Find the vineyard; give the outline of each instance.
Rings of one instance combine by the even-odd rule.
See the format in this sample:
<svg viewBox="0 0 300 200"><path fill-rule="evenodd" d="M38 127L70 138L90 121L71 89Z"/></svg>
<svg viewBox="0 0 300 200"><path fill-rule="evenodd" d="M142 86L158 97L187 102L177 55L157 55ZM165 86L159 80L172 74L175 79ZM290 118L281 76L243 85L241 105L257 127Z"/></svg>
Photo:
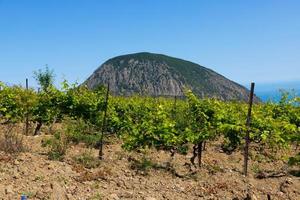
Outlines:
<svg viewBox="0 0 300 200"><path fill-rule="evenodd" d="M169 160L168 170L177 177L185 176L171 169L175 155L191 155L188 163L178 163L182 165L187 165L192 173L204 165L203 158L209 149L209 145L215 142L219 142L222 153L229 156L237 152L243 153L245 144L245 138L248 131L250 138L250 144L249 155L259 155L264 159L275 160L280 158L283 162L283 166L300 166L300 153L298 148L300 141L300 98L283 91L281 99L278 103L270 102L253 104L250 126L246 124L247 119L248 103L236 101L222 101L215 99L201 99L194 95L192 91L186 90L184 99L140 96L125 97L111 96L107 87L101 87L94 90L89 90L85 86L71 85L64 81L60 90L50 84L37 91L31 88L27 89L20 86L7 86L1 82L0 101L0 119L1 127L7 127L22 126L22 135L39 135L45 132L54 136L42 142L43 147L48 147L48 158L54 160L63 160L67 149L76 144L83 143L88 147L99 150L99 160L105 161L106 145L111 137L115 137L120 141L124 152L135 152L142 154L149 149L157 151L162 151L169 155ZM278 152L289 150L293 155L278 158ZM271 174L260 171L258 175L265 177ZM0 150L7 151L13 151L8 147Z"/></svg>

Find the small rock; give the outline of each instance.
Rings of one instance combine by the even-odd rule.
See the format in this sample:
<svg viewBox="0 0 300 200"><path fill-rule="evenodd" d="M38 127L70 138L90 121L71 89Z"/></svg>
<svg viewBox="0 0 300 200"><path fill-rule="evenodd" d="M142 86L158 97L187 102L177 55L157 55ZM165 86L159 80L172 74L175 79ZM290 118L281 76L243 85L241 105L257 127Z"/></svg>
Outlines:
<svg viewBox="0 0 300 200"><path fill-rule="evenodd" d="M119 196L116 194L111 194L110 197L112 200L120 200Z"/></svg>
<svg viewBox="0 0 300 200"><path fill-rule="evenodd" d="M252 196L252 200L257 200L259 198L255 197L257 196L253 194Z"/></svg>
<svg viewBox="0 0 300 200"><path fill-rule="evenodd" d="M145 200L158 200L156 198L152 197L146 197Z"/></svg>
<svg viewBox="0 0 300 200"><path fill-rule="evenodd" d="M291 178L287 178L286 181L286 183L291 185L292 183L293 185L293 182Z"/></svg>
<svg viewBox="0 0 300 200"><path fill-rule="evenodd" d="M75 198L71 195L73 194L67 194L67 199L70 200L74 200Z"/></svg>
<svg viewBox="0 0 300 200"><path fill-rule="evenodd" d="M12 176L14 179L17 179L21 176L17 173L16 173Z"/></svg>
<svg viewBox="0 0 300 200"><path fill-rule="evenodd" d="M124 192L121 194L121 197L128 198L128 199L132 199L133 197L133 193L128 191Z"/></svg>
<svg viewBox="0 0 300 200"><path fill-rule="evenodd" d="M52 190L53 188L52 192L51 199L62 200L66 199L66 192L64 188L65 187L62 187L59 183L55 182L52 184L51 185Z"/></svg>
<svg viewBox="0 0 300 200"><path fill-rule="evenodd" d="M13 189L11 185L10 185L6 187L5 190L5 194L12 194L13 193Z"/></svg>
<svg viewBox="0 0 300 200"><path fill-rule="evenodd" d="M107 189L108 187L108 186L104 184L101 186L103 189Z"/></svg>
<svg viewBox="0 0 300 200"><path fill-rule="evenodd" d="M280 188L279 188L282 193L288 193L288 189L291 187L292 181L287 179L285 181L280 184Z"/></svg>
<svg viewBox="0 0 300 200"><path fill-rule="evenodd" d="M278 192L277 195L281 197L284 197L285 196L283 192Z"/></svg>

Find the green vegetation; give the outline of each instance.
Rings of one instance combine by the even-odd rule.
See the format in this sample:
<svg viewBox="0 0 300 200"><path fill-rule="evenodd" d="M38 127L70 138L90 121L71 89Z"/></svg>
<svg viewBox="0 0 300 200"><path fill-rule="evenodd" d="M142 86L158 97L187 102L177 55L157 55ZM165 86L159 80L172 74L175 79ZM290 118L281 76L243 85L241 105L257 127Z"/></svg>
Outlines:
<svg viewBox="0 0 300 200"><path fill-rule="evenodd" d="M54 80L55 74L54 76L54 71L49 69L48 66L46 66L45 71L39 70L34 72L34 77L39 84L41 88L43 91L47 91L48 89L49 88L53 86Z"/></svg>
<svg viewBox="0 0 300 200"><path fill-rule="evenodd" d="M169 152L172 158L176 153L185 154L190 151L194 152L191 162L195 166L195 158L198 157L198 165L201 166L201 161L203 145L207 140L223 140L223 151L229 153L235 151L243 145L244 141L247 104L243 102L226 102L213 99L201 99L197 97L190 91L186 91L186 99L176 100L170 98L128 97L110 97L107 114L105 134L114 134L123 140L123 149L130 151L141 151L145 149L152 148ZM100 88L92 91L83 86L70 85L65 81L61 90L52 86L48 87L47 92L42 91L38 93L32 89L27 90L19 86L9 87L1 83L2 89L0 93L0 122L8 124L22 123L28 114L31 124L50 126L54 123L59 123L63 125L63 129L56 133L53 138L45 142L45 145L50 147L49 158L61 160L70 144L84 143L90 147L97 147L103 120L103 112L105 105L105 88ZM254 105L250 133L251 142L257 144L262 149L268 149L275 153L275 149L289 148L300 143L300 97L290 97L288 93L283 93L281 101L277 103L268 102L268 103ZM95 166L89 155L84 155L76 160L89 167ZM290 165L299 163L299 154L289 160ZM149 163L145 162L141 166L147 167ZM192 150L187 148L193 146Z"/></svg>
<svg viewBox="0 0 300 200"><path fill-rule="evenodd" d="M58 160L62 161L63 160L67 150L68 146L68 142L66 139L65 135L60 132L56 132L54 135L54 137L46 140L47 141L43 141L42 146L45 147L50 147L48 154L48 158L51 160Z"/></svg>
<svg viewBox="0 0 300 200"><path fill-rule="evenodd" d="M64 130L66 135L67 141L68 141L72 143L77 144L81 142L85 144L90 147L95 147L100 138L99 132L97 132L97 127L91 123L86 121L81 118L77 119L78 120L68 118L63 121Z"/></svg>
<svg viewBox="0 0 300 200"><path fill-rule="evenodd" d="M142 160L132 160L131 167L131 169L136 170L139 172L141 172L143 174L147 174L150 169L160 168L159 167L156 163L155 163L149 159L147 158L143 155L144 156L140 159Z"/></svg>
<svg viewBox="0 0 300 200"><path fill-rule="evenodd" d="M75 162L85 167L85 168L89 168L89 169L98 167L100 164L100 160L96 158L92 154L91 150L87 151L86 151L79 155L74 157Z"/></svg>
<svg viewBox="0 0 300 200"><path fill-rule="evenodd" d="M291 165L300 165L300 154L299 152L296 156L289 158L288 164Z"/></svg>

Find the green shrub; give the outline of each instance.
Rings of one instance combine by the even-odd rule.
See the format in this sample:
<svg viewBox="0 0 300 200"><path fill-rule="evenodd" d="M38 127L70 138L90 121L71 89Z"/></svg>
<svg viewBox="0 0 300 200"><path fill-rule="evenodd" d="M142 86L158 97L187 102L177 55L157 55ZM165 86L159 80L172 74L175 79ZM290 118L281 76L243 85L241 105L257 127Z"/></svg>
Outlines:
<svg viewBox="0 0 300 200"><path fill-rule="evenodd" d="M252 167L252 171L256 174L263 172L262 171L262 170L258 164L253 164Z"/></svg>
<svg viewBox="0 0 300 200"><path fill-rule="evenodd" d="M149 170L154 168L158 168L158 165L151 160L147 158L144 155L141 159L141 160L132 159L131 168L131 169L136 170L139 172L141 172L143 174L147 174Z"/></svg>
<svg viewBox="0 0 300 200"><path fill-rule="evenodd" d="M74 157L75 162L85 167L85 168L89 168L89 169L98 167L100 164L100 160L92 155L92 151L91 150L83 152L81 155L79 155Z"/></svg>
<svg viewBox="0 0 300 200"><path fill-rule="evenodd" d="M57 160L61 161L63 160L66 153L68 147L68 143L66 139L65 135L60 132L56 132L53 136L53 137L44 141L43 140L42 146L45 147L50 147L49 151L48 152L48 158L51 160Z"/></svg>
<svg viewBox="0 0 300 200"><path fill-rule="evenodd" d="M187 145L181 145L183 146L179 146L177 150L179 154L186 155L187 155L189 149Z"/></svg>
<svg viewBox="0 0 300 200"><path fill-rule="evenodd" d="M299 154L293 157L290 157L288 161L288 164L292 166L295 165L300 165L300 153L297 153Z"/></svg>
<svg viewBox="0 0 300 200"><path fill-rule="evenodd" d="M86 122L82 119L72 120L74 119L67 119L64 121L65 127L66 137L67 141L77 144L81 142L85 143L87 146L91 147L95 147L95 146L100 139L100 134L97 130L95 126L87 122Z"/></svg>

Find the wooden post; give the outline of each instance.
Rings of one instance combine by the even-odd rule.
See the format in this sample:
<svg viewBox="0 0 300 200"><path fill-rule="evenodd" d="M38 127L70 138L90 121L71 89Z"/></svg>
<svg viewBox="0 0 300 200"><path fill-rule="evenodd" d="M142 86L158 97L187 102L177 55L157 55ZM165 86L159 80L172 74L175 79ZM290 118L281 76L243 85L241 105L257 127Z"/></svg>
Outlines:
<svg viewBox="0 0 300 200"><path fill-rule="evenodd" d="M100 141L99 144L100 142L99 151L99 159L102 160L103 158L103 142L104 134L106 123L107 111L108 105L109 89L109 81L107 85L107 90L105 98L105 104L103 118L102 126L101 131Z"/></svg>
<svg viewBox="0 0 300 200"><path fill-rule="evenodd" d="M247 128L245 139L244 157L244 175L247 176L248 174L248 160L249 148L250 138L249 136L250 132L251 114L253 101L254 91L255 83L252 82L251 85L249 100L249 104L247 118L246 124Z"/></svg>
<svg viewBox="0 0 300 200"><path fill-rule="evenodd" d="M202 141L198 143L198 163L199 169L201 167L202 163L202 152L203 148L202 150L203 146L203 141Z"/></svg>
<svg viewBox="0 0 300 200"><path fill-rule="evenodd" d="M28 110L29 112L28 104L26 106L26 112L25 127L25 135L28 135L29 124L29 120L28 117L29 119ZM26 78L26 90L28 93L28 78ZM28 102L28 99L27 100Z"/></svg>
<svg viewBox="0 0 300 200"><path fill-rule="evenodd" d="M176 110L177 99L177 95L175 95L174 100L174 106Z"/></svg>
<svg viewBox="0 0 300 200"><path fill-rule="evenodd" d="M176 110L177 102L177 97L175 94L174 98L174 102L172 112L172 117L175 121L177 114L177 108Z"/></svg>

